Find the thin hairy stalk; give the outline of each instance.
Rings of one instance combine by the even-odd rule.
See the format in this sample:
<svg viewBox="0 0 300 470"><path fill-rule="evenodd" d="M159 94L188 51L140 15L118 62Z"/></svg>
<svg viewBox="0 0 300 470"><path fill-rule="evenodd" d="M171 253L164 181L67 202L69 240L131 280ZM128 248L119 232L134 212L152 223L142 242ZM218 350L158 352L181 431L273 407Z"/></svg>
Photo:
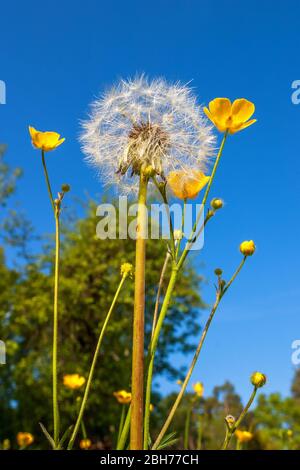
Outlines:
<svg viewBox="0 0 300 470"><path fill-rule="evenodd" d="M133 330L132 367L132 390L130 440L130 450L141 450L143 447L143 418L144 396L144 328L145 294L145 269L146 247L146 240L147 220L146 205L148 178L141 171L138 201L137 228L135 268L135 284L134 307Z"/></svg>
<svg viewBox="0 0 300 470"><path fill-rule="evenodd" d="M245 416L246 415L254 400L257 392L257 387L254 386L254 388L248 401L246 405L242 411L239 417L236 421L235 424L230 427L227 425L226 433L224 441L221 450L227 450L228 447L230 443L230 441L233 435L240 425Z"/></svg>
<svg viewBox="0 0 300 470"><path fill-rule="evenodd" d="M45 178L48 192L50 201L53 209L55 215L55 205L53 197L53 195L50 182L45 159L45 154L43 150L42 151L42 163L44 171Z"/></svg>
<svg viewBox="0 0 300 470"><path fill-rule="evenodd" d="M57 379L57 372L58 328L58 304L59 282L59 268L60 246L60 202L55 202L54 200L46 164L44 151L42 149L42 163L49 197L54 214L55 220L55 260L54 283L53 319L53 337L52 360L52 389L53 413L54 442L58 447L59 441L59 409L58 402Z"/></svg>
<svg viewBox="0 0 300 470"><path fill-rule="evenodd" d="M152 338L149 350L149 356L147 376L146 387L146 394L147 400L150 405L151 397L152 383L155 354L160 333L168 308L176 282L178 273L182 267L191 246L190 242L196 230L201 214L199 214L193 228L192 233L183 251L178 263L173 259L172 273L171 275L166 293ZM208 197L212 183L214 179L216 172L223 150L227 135L227 131L224 135L211 175L205 194L202 201L202 206L204 207ZM165 188L163 190L154 177L154 181L164 200L167 203ZM146 426L146 431L149 427L149 414ZM205 225L205 221L200 229L201 231ZM148 441L144 440L144 444L148 445ZM172 222L170 222L170 228L172 229ZM175 250L175 241L174 243L174 252Z"/></svg>
<svg viewBox="0 0 300 470"><path fill-rule="evenodd" d="M130 427L131 413L131 406L130 406L127 413L123 428L118 441L117 446L117 450L124 450L124 448L125 448L128 436Z"/></svg>
<svg viewBox="0 0 300 470"><path fill-rule="evenodd" d="M194 236L196 232L197 226L201 217L203 210L208 198L212 184L214 180L215 176L223 151L226 140L228 135L228 130L224 134L213 168L204 196L201 203L202 207L201 211L199 213L195 222L191 233L184 249L179 260L178 265L179 270L184 262L189 252L193 242Z"/></svg>
<svg viewBox="0 0 300 470"><path fill-rule="evenodd" d="M54 301L53 324L53 349L52 364L53 386L53 411L54 433L54 441L57 446L59 442L59 413L58 398L57 375L57 366L58 344L58 303L59 281L59 267L60 245L60 229L59 212L59 208L56 206L55 221L55 268L54 291Z"/></svg>
<svg viewBox="0 0 300 470"><path fill-rule="evenodd" d="M161 185L159 184L154 176L152 179L156 187L160 193L163 200L164 204L167 214L169 225L171 250L172 256L175 261L176 258L176 247L174 235L174 231L172 219L170 214L169 205L166 193L166 185Z"/></svg>
<svg viewBox="0 0 300 470"><path fill-rule="evenodd" d="M184 231L185 217L186 209L187 199L184 199L183 208L182 216L181 227L181 235L182 235L178 240L176 250L176 261L177 259L179 254L181 242L181 237L182 239Z"/></svg>
<svg viewBox="0 0 300 470"><path fill-rule="evenodd" d="M88 398L97 360L102 342L107 326L116 303L123 285L129 273L124 273L122 277L114 297L109 310L103 324L96 347L93 358L86 385L78 416L68 445L68 450L72 449L83 417Z"/></svg>
<svg viewBox="0 0 300 470"><path fill-rule="evenodd" d="M210 326L226 288L223 290L219 287L216 294L216 298L213 306L203 331L199 342L193 358L186 376L182 384L181 389L175 401L163 426L151 450L156 450L170 425L184 394L196 364L204 343L206 337ZM233 280L234 280L244 264L246 258L244 258L233 275L228 284L232 284Z"/></svg>
<svg viewBox="0 0 300 470"><path fill-rule="evenodd" d="M190 425L192 410L193 407L192 404L190 404L187 411L185 423L184 438L184 450L188 450L189 444L189 437Z"/></svg>
<svg viewBox="0 0 300 470"><path fill-rule="evenodd" d="M154 310L152 327L151 340L153 337L157 321L161 293L165 276L167 269L167 267L171 258L171 254L167 251L163 266L160 277L156 298L155 306Z"/></svg>

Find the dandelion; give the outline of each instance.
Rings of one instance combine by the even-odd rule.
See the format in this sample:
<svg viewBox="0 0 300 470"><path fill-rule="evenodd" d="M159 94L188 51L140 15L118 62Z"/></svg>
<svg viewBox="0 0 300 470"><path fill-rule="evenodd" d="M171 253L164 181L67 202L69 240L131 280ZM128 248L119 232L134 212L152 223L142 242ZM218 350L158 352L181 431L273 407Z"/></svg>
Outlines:
<svg viewBox="0 0 300 470"><path fill-rule="evenodd" d="M189 170L171 171L167 179L169 185L174 195L180 199L192 199L196 197L199 193L206 185L211 177L205 176L203 172L193 169Z"/></svg>
<svg viewBox="0 0 300 470"><path fill-rule="evenodd" d="M83 384L84 386L85 381L86 381L84 377L83 377L78 374L66 374L68 375L64 375L63 380L65 387L75 390L81 388Z"/></svg>
<svg viewBox="0 0 300 470"><path fill-rule="evenodd" d="M60 134L56 132L42 132L37 130L33 127L29 125L29 131L31 138L33 146L38 149L43 150L41 151L47 152L51 151L55 149L65 141L65 138L60 138Z"/></svg>
<svg viewBox="0 0 300 470"><path fill-rule="evenodd" d="M198 383L193 384L193 388L195 393L199 398L203 397L204 391L204 387L202 383L200 382L196 382Z"/></svg>
<svg viewBox="0 0 300 470"><path fill-rule="evenodd" d="M82 439L79 444L80 449L85 450L87 450L91 448L92 443L90 439L86 438L87 439Z"/></svg>
<svg viewBox="0 0 300 470"><path fill-rule="evenodd" d="M32 434L28 432L19 432L16 437L18 445L22 448L28 447L30 445L34 442L34 438Z"/></svg>
<svg viewBox="0 0 300 470"><path fill-rule="evenodd" d="M245 256L252 256L254 253L256 249L256 247L253 240L249 240L251 241L245 241L240 244L240 252Z"/></svg>
<svg viewBox="0 0 300 470"><path fill-rule="evenodd" d="M203 109L208 118L211 120L220 132L229 132L229 134L233 134L248 127L257 121L254 119L249 120L255 110L255 105L251 102L243 98L235 100L232 104L228 98L216 98L209 103L209 109L206 107Z"/></svg>
<svg viewBox="0 0 300 470"><path fill-rule="evenodd" d="M131 393L126 391L127 390L120 390L113 393L113 394L117 400L120 404L127 404L131 402Z"/></svg>
<svg viewBox="0 0 300 470"><path fill-rule="evenodd" d="M90 119L83 123L83 131L81 136L82 148L87 157L87 161L97 168L105 182L120 185L125 192L137 191L138 185L138 177L142 167L151 167L155 174L162 176L168 175L170 171L188 168L197 168L203 171L214 151L215 138L212 130L196 101L190 88L179 83L169 84L163 79L149 81L142 76L132 80L122 80L119 84L93 103Z"/></svg>

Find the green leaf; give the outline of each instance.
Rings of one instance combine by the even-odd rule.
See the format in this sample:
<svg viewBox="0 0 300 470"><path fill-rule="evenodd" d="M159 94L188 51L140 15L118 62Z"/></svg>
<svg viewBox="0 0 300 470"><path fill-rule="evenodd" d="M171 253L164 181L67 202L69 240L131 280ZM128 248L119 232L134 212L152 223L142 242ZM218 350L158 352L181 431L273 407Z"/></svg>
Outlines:
<svg viewBox="0 0 300 470"><path fill-rule="evenodd" d="M54 450L56 449L56 445L53 439L48 432L45 427L41 422L39 422L40 428L41 426L42 431L47 439L51 446Z"/></svg>
<svg viewBox="0 0 300 470"><path fill-rule="evenodd" d="M175 438L175 437L177 433L175 432L171 432L171 433L163 437L162 441L161 442L157 448L157 450L161 450L167 447L170 447L178 441L178 438Z"/></svg>

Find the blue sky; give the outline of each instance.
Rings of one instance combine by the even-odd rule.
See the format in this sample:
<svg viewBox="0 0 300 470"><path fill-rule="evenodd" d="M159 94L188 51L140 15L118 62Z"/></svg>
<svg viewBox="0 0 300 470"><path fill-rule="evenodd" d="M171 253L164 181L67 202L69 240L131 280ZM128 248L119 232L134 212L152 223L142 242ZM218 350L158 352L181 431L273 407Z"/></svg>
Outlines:
<svg viewBox="0 0 300 470"><path fill-rule="evenodd" d="M207 103L216 96L245 97L255 102L258 123L229 139L211 194L225 198L226 205L207 230L205 247L197 263L208 280L203 293L207 302L213 301L213 268L221 266L227 279L240 260L238 245L242 240L254 238L258 249L224 300L211 329L193 380L203 380L208 393L214 385L230 379L245 398L250 390L248 376L257 368L268 375L267 392L277 391L288 393L293 372L291 342L300 338L299 296L299 149L300 106L291 103L292 81L300 79L299 58L300 4L296 1L275 2L264 0L248 2L215 0L183 1L153 0L147 3L134 0L102 2L96 0L74 1L29 1L25 2L6 2L1 7L1 58L0 79L5 81L7 88L7 105L0 105L1 141L8 144L7 158L11 165L24 167L24 174L16 196L40 232L52 231L52 223L38 154L32 149L27 132L28 123L45 130L56 130L66 137L66 144L47 159L54 188L65 182L71 183L73 195L83 197L87 190L92 196L101 192L102 188L93 171L84 164L78 142L79 120L86 117L89 104L96 95L119 78L144 72L151 77L164 76L169 80L191 81L201 103ZM163 380L163 390L170 390L175 386Z"/></svg>

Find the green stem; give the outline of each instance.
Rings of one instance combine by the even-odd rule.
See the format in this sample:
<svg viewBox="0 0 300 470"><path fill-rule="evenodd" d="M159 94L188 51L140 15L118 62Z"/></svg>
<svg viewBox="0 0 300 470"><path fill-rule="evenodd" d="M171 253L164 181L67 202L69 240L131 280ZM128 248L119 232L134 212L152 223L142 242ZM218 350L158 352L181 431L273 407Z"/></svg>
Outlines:
<svg viewBox="0 0 300 470"><path fill-rule="evenodd" d="M186 416L185 424L184 441L184 450L188 450L189 444L189 437L190 423L192 408L191 404L190 406L189 404Z"/></svg>
<svg viewBox="0 0 300 470"><path fill-rule="evenodd" d="M53 387L53 411L54 433L54 441L57 446L59 442L59 414L58 401L57 378L57 361L58 339L58 302L59 280L59 267L60 245L60 231L59 214L59 210L60 209L56 208L55 219L56 232L55 239L55 269L54 292L54 306L53 329L53 350L52 365Z"/></svg>
<svg viewBox="0 0 300 470"><path fill-rule="evenodd" d="M227 427L225 438L222 446L222 450L227 450L228 447L231 439L233 435L240 425L242 421L247 413L253 402L257 392L257 387L254 387L254 388L248 401L234 425L229 428Z"/></svg>
<svg viewBox="0 0 300 470"><path fill-rule="evenodd" d="M156 450L170 425L184 394L196 364L201 351L208 332L210 326L218 307L221 300L224 294L224 291L218 290L216 296L215 302L213 306L203 331L199 342L185 379L182 384L181 389L175 401L163 426L151 450ZM245 261L245 257L233 275L230 281L230 286L240 271Z"/></svg>
<svg viewBox="0 0 300 470"><path fill-rule="evenodd" d="M201 204L202 208L198 215L194 225L191 233L184 249L178 263L178 269L180 269L185 260L188 253L192 244L192 241L196 232L197 227L203 211L203 209L207 201L210 192L211 186L214 180L215 176L223 151L226 140L227 138L228 132L227 130L224 134L222 142L218 152L210 178Z"/></svg>
<svg viewBox="0 0 300 470"><path fill-rule="evenodd" d="M153 373L155 353L157 348L158 341L163 322L167 312L173 291L177 278L177 274L178 272L175 264L173 263L172 271L170 279L166 293L152 338L150 346L147 360L148 364L146 386L145 410L144 429L144 450L148 449L149 433L150 412L151 394Z"/></svg>
<svg viewBox="0 0 300 470"><path fill-rule="evenodd" d="M117 444L119 443L122 432L124 426L125 418L125 413L126 409L124 403L122 406L120 422L119 427L118 433Z"/></svg>
<svg viewBox="0 0 300 470"><path fill-rule="evenodd" d="M121 433L120 438L117 445L117 450L124 450L124 448L125 448L128 436L130 427L131 413L131 405L128 410L123 428L122 432Z"/></svg>
<svg viewBox="0 0 300 470"><path fill-rule="evenodd" d="M97 360L102 342L108 323L119 295L128 273L124 273L122 277L114 297L109 310L103 324L96 347L93 358L87 381L77 420L70 439L68 446L68 450L71 450L74 444L84 413L87 402L90 389L94 373Z"/></svg>
<svg viewBox="0 0 300 470"><path fill-rule="evenodd" d="M199 413L198 419L197 434L197 450L201 450L202 444L202 434L203 432L202 427L203 429L202 416L200 411Z"/></svg>
<svg viewBox="0 0 300 470"><path fill-rule="evenodd" d="M55 444L58 446L59 442L59 411L58 402L57 379L57 372L58 328L58 303L59 281L59 269L60 247L60 204L54 201L45 159L45 153L42 149L42 163L49 197L54 214L55 220L55 262L54 285L53 323L53 341L52 364L52 385L53 407L53 417L54 439Z"/></svg>
<svg viewBox="0 0 300 470"><path fill-rule="evenodd" d="M146 205L148 178L141 171L138 201L137 228L135 268L135 283L134 306L133 331L132 366L132 390L130 440L130 446L131 450L141 450L143 447L143 418L144 396L144 328L145 296L145 269L146 247L146 238L147 222Z"/></svg>
<svg viewBox="0 0 300 470"><path fill-rule="evenodd" d="M42 161L46 183L50 200L54 213L55 215L55 205L52 191L49 178L45 160L45 154L43 149L42 151Z"/></svg>

